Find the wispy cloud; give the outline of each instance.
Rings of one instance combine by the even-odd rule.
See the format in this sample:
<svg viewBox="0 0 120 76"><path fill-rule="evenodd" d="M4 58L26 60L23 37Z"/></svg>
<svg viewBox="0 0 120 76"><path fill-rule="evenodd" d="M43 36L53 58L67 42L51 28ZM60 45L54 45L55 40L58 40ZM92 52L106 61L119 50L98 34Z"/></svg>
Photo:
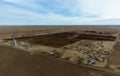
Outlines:
<svg viewBox="0 0 120 76"><path fill-rule="evenodd" d="M117 24L120 24L120 9L119 11L120 4L119 6L120 1L118 0L82 0L46 0L1 0L0 3L0 10L1 8L0 17L0 24L42 24L46 25L49 24L53 25L60 24L68 24L66 25L73 24L77 25L80 24L116 24L117 21Z"/></svg>
<svg viewBox="0 0 120 76"><path fill-rule="evenodd" d="M80 1L82 5L81 4L82 10L85 14L91 15L95 15L100 18L106 19L115 18L120 18L120 13L119 15L120 11L120 8L119 10L120 4L120 0L78 0Z"/></svg>

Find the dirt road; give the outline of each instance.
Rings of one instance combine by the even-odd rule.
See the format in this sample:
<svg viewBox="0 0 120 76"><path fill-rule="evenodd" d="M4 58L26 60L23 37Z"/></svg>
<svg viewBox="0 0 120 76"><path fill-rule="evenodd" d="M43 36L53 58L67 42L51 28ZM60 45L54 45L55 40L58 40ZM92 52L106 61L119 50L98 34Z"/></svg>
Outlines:
<svg viewBox="0 0 120 76"><path fill-rule="evenodd" d="M110 56L110 63L108 64L113 65L120 65L120 59L119 61L120 55L120 35L119 33L118 38L114 47L114 51Z"/></svg>
<svg viewBox="0 0 120 76"><path fill-rule="evenodd" d="M55 59L52 59L47 57L36 55L31 55L27 52L21 50L6 46L0 45L0 76L120 76L118 75L114 75L110 73L102 72L90 69L84 67L80 67L80 66L67 63L59 61Z"/></svg>

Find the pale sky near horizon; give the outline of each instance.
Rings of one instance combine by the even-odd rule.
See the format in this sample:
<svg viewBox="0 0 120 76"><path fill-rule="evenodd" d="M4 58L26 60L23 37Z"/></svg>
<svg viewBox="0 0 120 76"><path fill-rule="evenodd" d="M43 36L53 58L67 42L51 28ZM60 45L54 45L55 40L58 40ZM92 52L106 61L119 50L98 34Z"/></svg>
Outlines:
<svg viewBox="0 0 120 76"><path fill-rule="evenodd" d="M120 23L120 0L0 0L0 25L93 25L91 24L100 25L119 25Z"/></svg>

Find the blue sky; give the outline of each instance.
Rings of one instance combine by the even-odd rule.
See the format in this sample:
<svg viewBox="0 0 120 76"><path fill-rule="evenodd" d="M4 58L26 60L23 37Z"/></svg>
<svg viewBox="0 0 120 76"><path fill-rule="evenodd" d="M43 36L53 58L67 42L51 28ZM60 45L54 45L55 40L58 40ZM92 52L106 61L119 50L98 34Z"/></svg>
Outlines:
<svg viewBox="0 0 120 76"><path fill-rule="evenodd" d="M108 24L114 25L112 24L119 25L120 23L120 0L0 0L0 25L93 25L91 24L100 25L110 25Z"/></svg>

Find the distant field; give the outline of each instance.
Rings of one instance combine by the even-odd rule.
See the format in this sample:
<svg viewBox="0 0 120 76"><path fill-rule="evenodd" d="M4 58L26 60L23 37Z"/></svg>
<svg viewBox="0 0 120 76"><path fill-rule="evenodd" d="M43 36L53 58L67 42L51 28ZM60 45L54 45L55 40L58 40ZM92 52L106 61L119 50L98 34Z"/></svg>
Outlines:
<svg viewBox="0 0 120 76"><path fill-rule="evenodd" d="M76 31L79 30L77 31L92 30L100 31L113 32L120 32L120 27L116 26L116 27L111 26L113 27L109 26L111 27L107 26L0 26L0 34L1 38L11 37L20 36L26 36L38 34L47 34L51 33L64 32L72 31Z"/></svg>

